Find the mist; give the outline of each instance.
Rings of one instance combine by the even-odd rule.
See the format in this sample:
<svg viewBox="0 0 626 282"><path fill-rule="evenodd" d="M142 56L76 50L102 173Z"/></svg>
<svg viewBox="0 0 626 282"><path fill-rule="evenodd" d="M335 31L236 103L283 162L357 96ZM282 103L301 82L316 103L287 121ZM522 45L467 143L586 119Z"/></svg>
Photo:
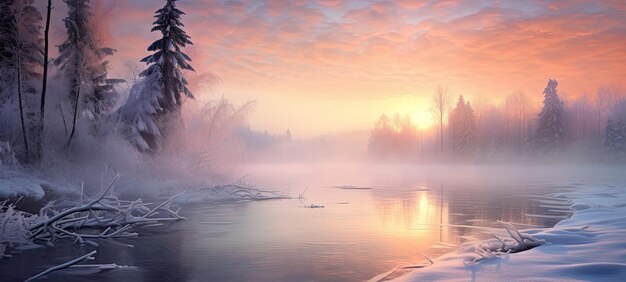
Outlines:
<svg viewBox="0 0 626 282"><path fill-rule="evenodd" d="M78 279L100 281L394 281L454 280L625 280L626 194L626 93L623 50L624 6L608 1L589 3L484 3L478 6L442 1L311 1L259 2L174 0L154 1L72 0L58 1L11 0L0 3L0 277L6 281Z"/></svg>

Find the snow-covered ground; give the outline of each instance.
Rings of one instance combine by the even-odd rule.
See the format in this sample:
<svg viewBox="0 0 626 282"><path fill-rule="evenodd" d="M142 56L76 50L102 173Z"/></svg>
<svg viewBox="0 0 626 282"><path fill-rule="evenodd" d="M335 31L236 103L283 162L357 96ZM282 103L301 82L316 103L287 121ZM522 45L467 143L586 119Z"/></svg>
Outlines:
<svg viewBox="0 0 626 282"><path fill-rule="evenodd" d="M459 250L434 259L432 265L414 270L406 275L397 278L393 281L433 281L437 280L478 281L626 281L626 189L623 184L615 187L607 185L582 185L574 191L552 195L555 197L568 199L572 202L573 216L560 222L552 228L528 230L523 231L536 238L546 240L545 244L524 252L502 255L472 263L475 258L480 257L476 252L479 242L466 244ZM372 281L383 281L394 276L388 273L374 277Z"/></svg>
<svg viewBox="0 0 626 282"><path fill-rule="evenodd" d="M24 176L20 175L16 175L16 176L4 178L0 176L0 198L13 198L24 197L31 198L37 200L43 198L45 193L41 185L37 180Z"/></svg>

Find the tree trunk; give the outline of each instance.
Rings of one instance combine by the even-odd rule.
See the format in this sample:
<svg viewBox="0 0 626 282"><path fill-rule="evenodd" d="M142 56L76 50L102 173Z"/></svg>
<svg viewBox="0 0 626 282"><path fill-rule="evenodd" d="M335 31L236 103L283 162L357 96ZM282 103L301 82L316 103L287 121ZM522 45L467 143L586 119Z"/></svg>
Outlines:
<svg viewBox="0 0 626 282"><path fill-rule="evenodd" d="M67 143L66 146L70 145L72 141L74 136L77 123L78 111L78 109L80 100L81 80L82 82L80 70L78 73L77 84L76 82L74 86L75 88L76 97L75 101L73 119L73 123L71 133Z"/></svg>
<svg viewBox="0 0 626 282"><path fill-rule="evenodd" d="M17 72L17 86L18 90L19 108L21 123L22 130L23 140L25 147L25 161L28 162L30 157L29 148L24 116L23 94L22 88L21 65L21 47L18 42L17 59L17 64L16 68ZM17 37L19 39L19 32Z"/></svg>
<svg viewBox="0 0 626 282"><path fill-rule="evenodd" d="M47 12L46 23L44 33L44 53L43 70L42 87L42 91L40 105L40 117L38 133L40 137L37 143L37 158L41 157L42 151L42 144L44 124L44 117L46 96L47 84L48 63L49 47L49 33L51 13L52 5L51 7L52 0L48 0Z"/></svg>
<svg viewBox="0 0 626 282"><path fill-rule="evenodd" d="M443 141L443 110L441 110L440 113L440 149L440 160L443 160L443 146L444 148Z"/></svg>

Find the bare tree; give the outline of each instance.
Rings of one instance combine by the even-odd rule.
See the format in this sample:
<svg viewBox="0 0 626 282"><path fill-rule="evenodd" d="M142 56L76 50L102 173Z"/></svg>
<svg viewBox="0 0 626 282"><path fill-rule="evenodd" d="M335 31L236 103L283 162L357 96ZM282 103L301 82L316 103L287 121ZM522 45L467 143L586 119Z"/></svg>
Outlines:
<svg viewBox="0 0 626 282"><path fill-rule="evenodd" d="M29 149L28 139L27 137L24 113L23 96L22 73L22 47L18 39L17 52L17 65L16 69L17 73L17 86L18 92L19 106L21 125L23 140L25 147L25 151L26 159L30 158ZM19 32L19 28L16 28L16 37L20 36Z"/></svg>
<svg viewBox="0 0 626 282"><path fill-rule="evenodd" d="M523 150L523 144L526 139L529 112L530 108L530 102L526 95L521 91L517 91L506 97L505 104L506 123L507 125L506 131L507 141L513 150Z"/></svg>
<svg viewBox="0 0 626 282"><path fill-rule="evenodd" d="M604 125L607 121L611 106L615 104L619 90L619 86L615 84L610 85L606 85L599 87L595 99L595 105L597 117L597 125L596 131L598 136L600 136L604 129Z"/></svg>
<svg viewBox="0 0 626 282"><path fill-rule="evenodd" d="M434 95L432 99L432 104L431 113L433 117L439 128L440 150L440 157L444 156L443 155L444 144L443 139L443 129L444 119L445 115L448 110L449 106L449 99L448 92L447 88L441 87L443 86L438 86L437 90Z"/></svg>
<svg viewBox="0 0 626 282"><path fill-rule="evenodd" d="M40 105L40 116L38 132L43 137L44 121L45 105L46 97L48 69L49 51L49 36L50 22L52 6L52 0L48 0L47 9L46 21L44 33L44 40L43 67L41 96ZM41 156L42 144L42 138L39 139L36 145L37 149L37 156Z"/></svg>
<svg viewBox="0 0 626 282"><path fill-rule="evenodd" d="M590 130L594 126L595 120L594 114L596 114L588 95L585 93L569 103L568 108L569 120L568 120L570 135L577 140L589 141L596 134L595 130Z"/></svg>
<svg viewBox="0 0 626 282"><path fill-rule="evenodd" d="M25 148L25 160L30 161L33 157L30 150L29 137L38 139L37 131L35 133L35 104L36 90L32 82L40 78L41 74L38 71L41 61L40 30L39 23L41 19L41 15L33 5L33 0L22 0L18 1L9 1L0 5L0 9L8 11L8 18L3 16L3 25L0 40L4 41L4 49L2 55L7 57L6 64L15 71L15 88L18 95L17 99L18 101L22 135Z"/></svg>
<svg viewBox="0 0 626 282"><path fill-rule="evenodd" d="M476 97L475 96L472 105L474 111L476 124L476 137L477 145L485 144L487 143L486 136L487 129L485 125L487 117L489 112L493 106L488 98L482 95L480 95ZM479 149L484 149L483 147Z"/></svg>

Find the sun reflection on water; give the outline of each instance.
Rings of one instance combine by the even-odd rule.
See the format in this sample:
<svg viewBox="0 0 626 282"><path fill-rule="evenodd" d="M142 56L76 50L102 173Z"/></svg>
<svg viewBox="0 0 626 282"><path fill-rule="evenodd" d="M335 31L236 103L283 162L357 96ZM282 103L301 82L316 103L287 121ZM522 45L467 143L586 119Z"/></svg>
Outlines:
<svg viewBox="0 0 626 282"><path fill-rule="evenodd" d="M412 242L422 246L431 245L436 242L442 241L446 242L449 239L448 230L449 217L448 204L441 196L438 191L411 191L409 195L399 195L379 201L377 207L379 218L379 225L383 232L391 236L401 238L410 238Z"/></svg>

